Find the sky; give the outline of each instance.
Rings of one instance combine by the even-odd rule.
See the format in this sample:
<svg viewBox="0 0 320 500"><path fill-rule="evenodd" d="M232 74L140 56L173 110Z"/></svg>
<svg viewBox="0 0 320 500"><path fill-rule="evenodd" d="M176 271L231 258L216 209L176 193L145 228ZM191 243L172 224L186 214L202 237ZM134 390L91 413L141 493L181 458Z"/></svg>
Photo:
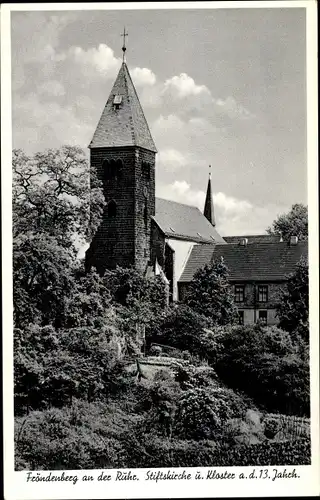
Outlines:
<svg viewBox="0 0 320 500"><path fill-rule="evenodd" d="M127 63L158 151L156 163L156 196L198 206L203 211L210 164L217 226L221 235L262 234L278 215L288 211L294 203L307 203L306 88L306 57L305 8L239 8L225 9L91 11L11 12L13 147L25 150L29 154L70 143L87 149L120 67L123 27L127 30Z"/></svg>

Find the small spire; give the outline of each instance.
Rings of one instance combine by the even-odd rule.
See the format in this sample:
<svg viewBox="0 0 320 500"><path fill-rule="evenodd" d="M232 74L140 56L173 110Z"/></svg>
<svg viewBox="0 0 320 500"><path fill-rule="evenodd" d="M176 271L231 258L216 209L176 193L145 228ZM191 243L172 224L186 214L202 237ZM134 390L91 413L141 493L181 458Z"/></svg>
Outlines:
<svg viewBox="0 0 320 500"><path fill-rule="evenodd" d="M208 184L205 203L204 210L204 215L210 223L214 226L215 226L215 222L214 209L212 193L211 180L211 165L209 165L209 175Z"/></svg>
<svg viewBox="0 0 320 500"><path fill-rule="evenodd" d="M125 62L125 56L126 48L125 37L129 35L128 34L126 31L124 26L124 30L122 34L121 35L123 38L123 44L122 48L123 56L123 62Z"/></svg>

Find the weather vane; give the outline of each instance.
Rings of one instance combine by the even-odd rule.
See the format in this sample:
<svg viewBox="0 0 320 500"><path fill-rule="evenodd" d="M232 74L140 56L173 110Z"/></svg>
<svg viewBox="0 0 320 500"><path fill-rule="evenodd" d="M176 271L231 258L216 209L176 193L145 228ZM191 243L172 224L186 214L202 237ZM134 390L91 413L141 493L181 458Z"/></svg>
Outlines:
<svg viewBox="0 0 320 500"><path fill-rule="evenodd" d="M125 37L129 35L128 34L125 29L125 28L124 26L124 30L122 34L121 35L123 38L123 44L122 48L123 54L123 61L125 61L125 54L126 50Z"/></svg>

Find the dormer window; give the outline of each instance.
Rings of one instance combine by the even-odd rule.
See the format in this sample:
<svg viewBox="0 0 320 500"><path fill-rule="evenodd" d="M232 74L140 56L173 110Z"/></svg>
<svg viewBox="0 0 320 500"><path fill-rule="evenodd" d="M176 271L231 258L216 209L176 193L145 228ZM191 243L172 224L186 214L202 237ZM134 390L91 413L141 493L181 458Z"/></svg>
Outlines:
<svg viewBox="0 0 320 500"><path fill-rule="evenodd" d="M113 103L115 109L119 109L120 106L122 102L122 95L117 95L117 94L114 96Z"/></svg>

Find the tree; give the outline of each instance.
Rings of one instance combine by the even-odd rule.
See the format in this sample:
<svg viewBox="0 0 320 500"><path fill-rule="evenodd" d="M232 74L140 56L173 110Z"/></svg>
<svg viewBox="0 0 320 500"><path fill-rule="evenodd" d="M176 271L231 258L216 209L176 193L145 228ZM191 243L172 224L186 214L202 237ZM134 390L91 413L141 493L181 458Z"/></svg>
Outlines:
<svg viewBox="0 0 320 500"><path fill-rule="evenodd" d="M271 227L267 228L267 233L270 234L281 235L284 240L288 240L292 236L297 236L299 240L308 240L308 210L306 206L302 204L294 204L291 209L287 214L282 214L273 222Z"/></svg>
<svg viewBox="0 0 320 500"><path fill-rule="evenodd" d="M197 312L185 304L179 304L170 306L165 313L153 322L149 340L152 343L157 343L173 347L184 351L186 350L193 354L204 357L206 354L202 344L202 337L206 329L209 325L207 318Z"/></svg>
<svg viewBox="0 0 320 500"><path fill-rule="evenodd" d="M279 327L289 332L299 332L306 340L309 335L309 289L308 266L307 258L302 257L297 264L294 272L288 276L288 280L285 288L282 292L279 304L277 310L277 315L279 319Z"/></svg>
<svg viewBox="0 0 320 500"><path fill-rule="evenodd" d="M243 391L270 412L278 412L287 414L308 415L309 411L309 364L308 347L305 343L296 341L290 333L273 326L266 327L256 324L252 325L225 327L225 334L219 333L219 349L214 367L219 377L230 387Z"/></svg>
<svg viewBox="0 0 320 500"><path fill-rule="evenodd" d="M60 149L50 150L28 157L20 150L13 150L13 246L14 318L16 327L21 327L29 323L52 324L63 314L65 300L74 288L77 267L76 260L79 246L90 239L99 224L105 202L101 186L93 171L89 182L90 175L88 162L82 150L76 147L65 146Z"/></svg>
<svg viewBox="0 0 320 500"><path fill-rule="evenodd" d="M234 304L232 289L228 280L229 275L227 267L222 259L214 261L212 265L207 265L197 271L190 285L185 301L185 303L198 313L207 317L213 325L223 325L231 323L235 320L237 310Z"/></svg>
<svg viewBox="0 0 320 500"><path fill-rule="evenodd" d="M59 243L64 246L69 246L75 243L82 243L89 240L95 232L100 222L105 202L101 185L96 176L94 171L90 172L89 164L82 149L77 147L65 146L59 149L51 149L37 153L31 157L27 156L20 150L14 150L12 163L13 171L13 224L14 236L28 232L45 233L56 238Z"/></svg>

